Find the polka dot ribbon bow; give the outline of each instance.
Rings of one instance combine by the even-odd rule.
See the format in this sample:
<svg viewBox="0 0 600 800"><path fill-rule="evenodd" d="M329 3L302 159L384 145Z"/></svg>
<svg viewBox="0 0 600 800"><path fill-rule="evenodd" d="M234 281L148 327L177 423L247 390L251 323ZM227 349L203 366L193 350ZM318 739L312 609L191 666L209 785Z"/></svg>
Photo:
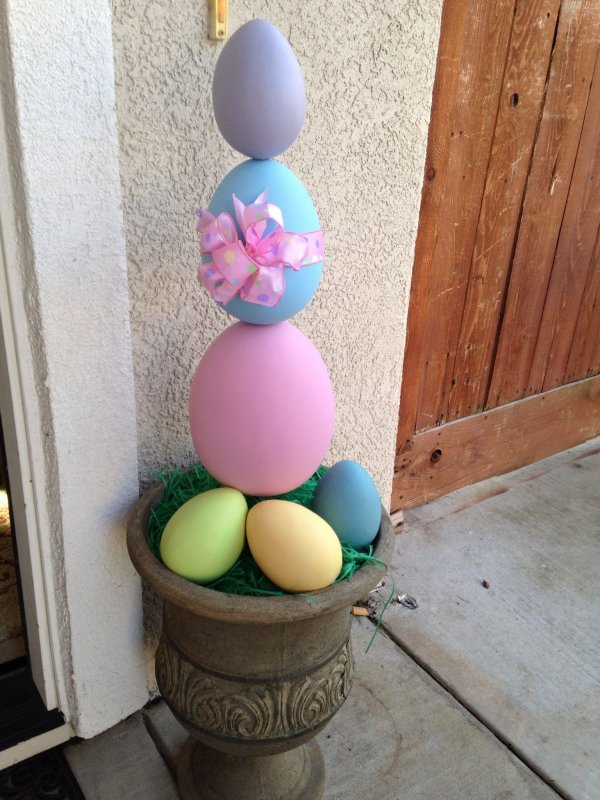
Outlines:
<svg viewBox="0 0 600 800"><path fill-rule="evenodd" d="M281 208L266 202L268 190L264 190L252 204L245 205L233 194L233 203L239 228L243 233L243 240L239 238L235 224L230 214L223 212L216 217L205 209L199 209L197 229L200 236L201 256L212 256L212 261L199 265L198 278L216 301L226 304L238 294L244 301L270 307L277 306L285 290L284 267L290 267L296 271L303 267L320 262L323 258L323 239L321 230L301 234L285 231Z"/></svg>

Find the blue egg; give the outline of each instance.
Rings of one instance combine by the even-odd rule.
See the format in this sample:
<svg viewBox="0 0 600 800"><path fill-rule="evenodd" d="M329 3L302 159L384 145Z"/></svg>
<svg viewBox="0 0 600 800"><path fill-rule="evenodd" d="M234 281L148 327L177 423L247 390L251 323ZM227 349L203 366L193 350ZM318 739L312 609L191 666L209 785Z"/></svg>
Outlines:
<svg viewBox="0 0 600 800"><path fill-rule="evenodd" d="M285 232L304 233L320 230L320 221L307 190L293 172L278 162L271 160L247 160L230 171L217 188L208 208L214 216L226 210L236 220L232 197L234 193L245 205L252 204L263 190L268 189L267 201L279 207L282 212ZM274 324L289 319L296 314L309 302L316 290L322 275L323 261L303 266L297 271L288 266L283 269L285 290L277 305L270 307L242 300L238 295L222 307L233 316L242 321L254 324ZM205 255L202 262L206 263L212 259ZM238 226L238 235L242 234Z"/></svg>
<svg viewBox="0 0 600 800"><path fill-rule="evenodd" d="M234 149L252 158L265 159L279 155L295 141L303 125L306 111L306 95L301 68L288 41L276 27L263 20L252 20L241 27L224 46L215 68L212 93L215 118L222 135Z"/></svg>
<svg viewBox="0 0 600 800"><path fill-rule="evenodd" d="M373 541L379 529L381 517L381 500L377 489L369 473L357 462L350 460L344 460L337 463L328 470L317 485L312 504L312 510L328 522L337 534L339 539L352 545L357 549L364 548Z"/></svg>

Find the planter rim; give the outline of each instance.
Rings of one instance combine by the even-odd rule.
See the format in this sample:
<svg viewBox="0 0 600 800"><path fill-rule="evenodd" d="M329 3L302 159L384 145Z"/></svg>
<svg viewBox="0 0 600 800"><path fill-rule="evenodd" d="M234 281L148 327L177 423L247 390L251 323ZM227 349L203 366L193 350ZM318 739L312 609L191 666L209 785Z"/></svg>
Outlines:
<svg viewBox="0 0 600 800"><path fill-rule="evenodd" d="M306 595L298 594L262 597L229 594L198 585L171 572L152 552L147 542L146 533L150 511L159 501L164 493L162 484L156 483L143 493L135 505L129 518L127 530L127 548L134 566L143 579L162 597L169 602L196 614L218 620L242 623L275 624L289 620L308 619L346 607L367 594L385 575L390 564L395 536L389 516L383 507L380 528L374 543L374 555L386 565L386 570L376 564L365 563L352 577L330 587Z"/></svg>

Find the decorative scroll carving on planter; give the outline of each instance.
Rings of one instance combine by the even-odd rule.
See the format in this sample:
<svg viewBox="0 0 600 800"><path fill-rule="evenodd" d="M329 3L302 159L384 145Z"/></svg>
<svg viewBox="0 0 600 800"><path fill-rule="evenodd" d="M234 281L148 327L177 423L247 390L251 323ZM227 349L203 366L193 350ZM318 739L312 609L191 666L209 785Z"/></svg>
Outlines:
<svg viewBox="0 0 600 800"><path fill-rule="evenodd" d="M156 675L159 688L171 707L184 719L206 732L238 739L254 740L277 739L297 735L314 728L331 717L345 701L352 683L353 663L350 639L343 647L335 658L313 672L289 680L256 682L237 682L232 678L206 673L182 657L163 635L160 642L156 659Z"/></svg>

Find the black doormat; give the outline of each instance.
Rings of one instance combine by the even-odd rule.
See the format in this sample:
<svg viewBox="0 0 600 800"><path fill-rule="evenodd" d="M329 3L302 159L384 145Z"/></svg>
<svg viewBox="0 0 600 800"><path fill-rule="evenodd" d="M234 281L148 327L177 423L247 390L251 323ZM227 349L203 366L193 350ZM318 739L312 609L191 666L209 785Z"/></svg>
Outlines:
<svg viewBox="0 0 600 800"><path fill-rule="evenodd" d="M33 757L25 761L6 769L0 773L0 800L85 800L84 796L75 779L66 760L61 751L57 748Z"/></svg>

